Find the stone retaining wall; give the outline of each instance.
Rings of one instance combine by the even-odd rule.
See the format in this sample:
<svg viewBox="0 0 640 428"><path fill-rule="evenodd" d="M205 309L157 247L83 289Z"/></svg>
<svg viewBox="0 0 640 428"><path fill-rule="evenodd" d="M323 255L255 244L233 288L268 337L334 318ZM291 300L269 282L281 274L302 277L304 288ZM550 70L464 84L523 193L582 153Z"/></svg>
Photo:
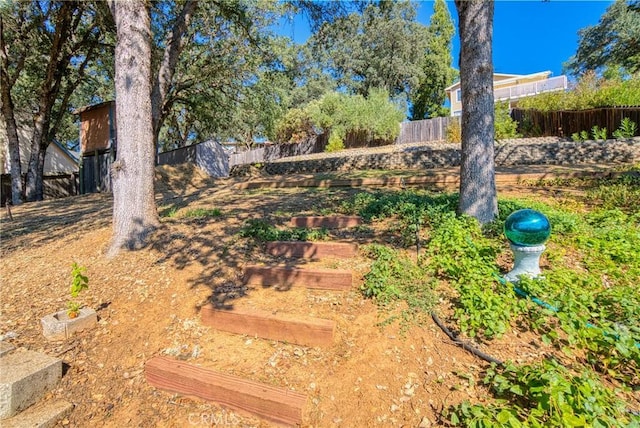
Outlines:
<svg viewBox="0 0 640 428"><path fill-rule="evenodd" d="M628 140L618 140L575 142L567 141L543 142L511 142L496 145L495 152L496 166L528 165L535 164L571 165L595 163L606 164L617 164L640 162L640 137ZM456 145L440 145L432 147L427 146L406 148L406 150L383 153L358 154L338 156L332 154L328 157L267 163L264 167L266 173L274 175L376 169L430 169L460 165L460 148ZM231 175L243 175L243 171L237 170Z"/></svg>
<svg viewBox="0 0 640 428"><path fill-rule="evenodd" d="M426 143L419 145L397 145L371 149L346 150L338 153L321 153L293 158L286 158L267 163L263 167L265 172L272 175L377 169L429 169L456 166L460 166L460 146L448 143ZM555 137L520 139L504 141L495 146L495 166L529 165L536 164L561 165L574 165L595 163L606 164L625 164L640 162L640 137L624 140L591 141L579 142L565 141ZM230 176L247 176L257 171L253 165L242 165L232 168Z"/></svg>

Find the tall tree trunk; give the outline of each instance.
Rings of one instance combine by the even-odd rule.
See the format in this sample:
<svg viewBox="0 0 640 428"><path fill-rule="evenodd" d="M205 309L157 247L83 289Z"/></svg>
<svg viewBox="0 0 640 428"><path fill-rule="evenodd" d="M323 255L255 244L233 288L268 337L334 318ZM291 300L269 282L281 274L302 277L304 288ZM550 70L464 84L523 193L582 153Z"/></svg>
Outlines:
<svg viewBox="0 0 640 428"><path fill-rule="evenodd" d="M4 69L0 73L1 96L1 109L5 122L5 126L7 134L8 150L11 179L11 201L14 206L23 203L23 187L21 165L20 157L19 140L16 123L13 111L14 111L12 100L6 82Z"/></svg>
<svg viewBox="0 0 640 428"><path fill-rule="evenodd" d="M157 76L155 76L151 96L154 138L154 146L157 147L159 133L167 113L167 97L172 84L175 71L179 58L186 41L185 37L192 17L197 7L197 0L187 0L176 20L172 29L168 35L162 61L159 68Z"/></svg>
<svg viewBox="0 0 640 428"><path fill-rule="evenodd" d="M49 55L45 77L38 102L38 110L34 119L34 127L31 142L30 158L28 166L25 195L27 201L43 200L43 177L38 172L41 160L46 154L46 150L50 142L46 137L50 134L51 112L63 78L71 58L69 53L65 51L65 44L69 43L70 36L79 23L78 16L74 21L74 15L78 7L78 2L63 2L55 18L55 30Z"/></svg>
<svg viewBox="0 0 640 428"><path fill-rule="evenodd" d="M23 189L21 165L19 140L14 113L14 106L11 93L12 82L8 73L8 59L5 46L5 41L3 36L4 30L1 16L0 19L0 110L4 118L7 137L11 177L11 198L12 204L17 205L23 203Z"/></svg>
<svg viewBox="0 0 640 428"><path fill-rule="evenodd" d="M153 134L151 96L151 36L149 11L145 0L109 1L117 27L117 42L115 52L115 74L117 141L117 160L112 164L113 201L113 237L108 256L113 256L123 249L139 249L146 245L149 233L157 227L159 223L154 197L154 176L155 152Z"/></svg>
<svg viewBox="0 0 640 428"><path fill-rule="evenodd" d="M497 194L495 180L494 141L494 107L493 84L492 43L494 2L487 0L455 0L457 10L461 45L460 58L460 77L462 96L462 155L460 171L460 197L457 212L475 217L482 225L491 221L497 216Z"/></svg>
<svg viewBox="0 0 640 428"><path fill-rule="evenodd" d="M25 193L27 201L31 201L42 200L44 195L43 182L44 159L46 154L48 143L45 138L49 128L49 120L51 109L45 106L45 113L38 113L35 118L32 136L30 156L27 173ZM52 101L47 103L52 105Z"/></svg>

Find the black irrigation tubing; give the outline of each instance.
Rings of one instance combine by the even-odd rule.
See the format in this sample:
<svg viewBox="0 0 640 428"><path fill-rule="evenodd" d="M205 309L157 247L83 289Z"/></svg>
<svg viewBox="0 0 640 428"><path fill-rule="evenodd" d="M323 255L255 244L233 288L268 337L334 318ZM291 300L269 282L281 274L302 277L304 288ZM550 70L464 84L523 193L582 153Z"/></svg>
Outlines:
<svg viewBox="0 0 640 428"><path fill-rule="evenodd" d="M469 344L457 338L441 321L435 312L431 312L431 316L434 321L453 342L469 352L482 359L488 362L503 366L504 364L503 362L475 348Z"/></svg>

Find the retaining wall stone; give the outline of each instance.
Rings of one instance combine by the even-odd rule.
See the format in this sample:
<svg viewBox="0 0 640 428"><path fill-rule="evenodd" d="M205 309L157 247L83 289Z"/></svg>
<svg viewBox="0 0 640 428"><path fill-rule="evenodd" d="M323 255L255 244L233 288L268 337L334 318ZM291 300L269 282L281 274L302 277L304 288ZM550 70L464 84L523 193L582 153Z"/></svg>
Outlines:
<svg viewBox="0 0 640 428"><path fill-rule="evenodd" d="M337 171L342 172L355 170L378 169L396 170L401 169L429 169L455 166L459 166L461 157L459 145L437 144L435 145L400 148L396 147L391 151L379 153L368 153L362 152L339 155L332 153L319 154L316 158L306 157L302 159L282 159L277 162L267 163L264 167L266 174L275 175ZM563 165L574 165L595 163L608 164L626 164L640 161L640 136L632 139L622 140L592 141L578 142L549 139L513 140L495 144L495 166L531 165L536 164Z"/></svg>

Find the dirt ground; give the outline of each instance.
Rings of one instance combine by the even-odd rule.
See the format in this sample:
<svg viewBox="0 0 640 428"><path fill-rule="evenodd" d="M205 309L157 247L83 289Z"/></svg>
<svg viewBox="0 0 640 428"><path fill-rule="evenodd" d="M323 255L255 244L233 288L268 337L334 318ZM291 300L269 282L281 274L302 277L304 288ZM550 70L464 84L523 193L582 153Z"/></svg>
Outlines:
<svg viewBox="0 0 640 428"><path fill-rule="evenodd" d="M350 260L331 259L298 264L353 270L355 284L350 292L312 291L294 288L288 291L241 287L242 267L249 263L277 263L252 241L237 234L247 218L264 219L278 226L286 225L291 216L330 212L358 188L239 190L235 186L241 179L208 180L195 169L165 167L157 173L157 198L162 225L149 248L108 259L104 256L111 236L111 196L97 194L26 204L12 209L14 219L9 221L4 210L1 218L0 267L2 290L0 297L0 335L9 343L62 358L65 368L61 383L44 400L65 399L76 408L60 424L73 427L151 427L228 426L267 427L271 424L197 399L175 395L150 386L144 379L144 363L154 356L166 355L198 365L307 394L302 427L422 427L443 425L441 410L465 400L486 401L488 393L477 382L486 363L457 346L431 321L402 335L397 324L379 325L390 316L357 291L370 264L363 256ZM211 299L223 295L229 304L334 320L337 325L337 339L332 347L312 348L217 331L200 323L199 308ZM99 324L65 341L47 341L42 334L40 318L66 307L72 261L86 267L90 288L79 296L85 305L98 310ZM548 349L535 337L516 331L487 346L480 344L480 349L499 359L525 362L540 358ZM374 224L367 233L343 232L333 238L363 244L384 240L384 231ZM181 216L193 208L219 208L221 216L194 219ZM558 196L547 189L538 189L540 197ZM499 189L517 194L522 188ZM524 191L530 196L536 189L528 187Z"/></svg>

